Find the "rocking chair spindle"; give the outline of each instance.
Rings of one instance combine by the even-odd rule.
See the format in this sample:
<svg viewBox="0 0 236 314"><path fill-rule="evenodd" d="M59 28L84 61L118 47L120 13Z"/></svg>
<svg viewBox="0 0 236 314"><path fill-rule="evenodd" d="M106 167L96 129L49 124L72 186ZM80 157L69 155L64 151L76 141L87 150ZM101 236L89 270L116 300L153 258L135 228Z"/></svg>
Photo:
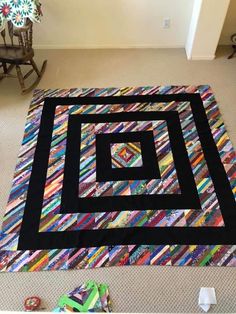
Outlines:
<svg viewBox="0 0 236 314"><path fill-rule="evenodd" d="M0 67L3 71L0 75L0 81L6 77L11 77L18 78L21 88L23 94L27 93L37 86L45 71L47 62L45 59L42 66L40 71L33 59L34 57L34 51L32 47L33 35L33 23L27 18L26 26L19 28L15 28L12 23L13 22L8 21L8 31L10 42L10 44L7 43L7 36L5 28L1 33L3 40L3 45L0 45ZM34 71L36 73L37 77L33 84L26 88L25 81ZM33 68L24 75L22 74L21 67L23 65L27 65ZM15 66L17 75L12 75L11 72ZM13 41L17 39L18 43L16 45Z"/></svg>

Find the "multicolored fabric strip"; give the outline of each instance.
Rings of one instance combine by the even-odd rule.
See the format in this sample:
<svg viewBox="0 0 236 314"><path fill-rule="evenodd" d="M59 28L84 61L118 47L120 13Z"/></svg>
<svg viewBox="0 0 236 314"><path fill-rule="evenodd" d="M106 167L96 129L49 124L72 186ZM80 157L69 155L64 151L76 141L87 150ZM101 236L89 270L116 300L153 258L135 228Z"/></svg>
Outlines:
<svg viewBox="0 0 236 314"><path fill-rule="evenodd" d="M121 228L144 228L178 228L187 227L200 228L204 227L219 228L226 227L217 197L214 184L211 177L193 117L193 113L189 102L173 102L140 103L109 105L69 105L56 107L44 194L40 221L38 229L39 233L66 232L84 230L115 230ZM173 111L178 113L185 146L196 186L201 208L197 211L191 208L175 209L171 208L154 210L132 210L80 213L61 213L61 197L63 184L69 117L79 115L109 114L123 112L154 112L156 111L166 112ZM79 248L73 248L42 250L18 250L18 244L34 159L44 102L45 98L84 97L93 97L151 95L200 94L215 143L234 195L236 190L235 152L226 131L217 103L209 86L160 86L156 87L116 88L97 89L93 88L45 90L36 90L28 114L24 136L15 172L12 188L3 222L0 238L0 270L8 272L90 268L106 266L136 265L213 266L236 266L236 242L231 244L197 245L181 245L177 243L162 245L131 245L119 245ZM78 181L78 196L83 199L101 197L144 195L181 195L181 189L177 174L166 120L150 121L143 120L132 123L124 121L109 123L81 123L80 171ZM96 182L96 137L100 134L127 134L134 134L138 132L152 132L155 145L155 151L160 172L160 177L152 180L125 180ZM145 161L142 154L142 142L134 140L123 143L115 140L109 147L111 158L111 168L117 171L121 169L138 169L144 165Z"/></svg>

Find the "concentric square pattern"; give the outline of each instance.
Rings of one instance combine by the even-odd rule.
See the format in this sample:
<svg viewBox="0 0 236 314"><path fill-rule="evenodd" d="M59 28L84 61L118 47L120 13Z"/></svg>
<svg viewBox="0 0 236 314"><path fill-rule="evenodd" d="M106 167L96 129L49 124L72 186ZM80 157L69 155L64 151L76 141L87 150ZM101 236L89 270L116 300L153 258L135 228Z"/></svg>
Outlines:
<svg viewBox="0 0 236 314"><path fill-rule="evenodd" d="M57 262L56 269L93 267L105 265L116 265L139 264L142 258L144 264L191 265L204 262L206 256L204 252L211 252L211 264L235 265L235 236L236 220L234 187L235 169L234 161L235 153L228 138L215 100L208 86L199 87L166 87L144 88L140 91L113 89L92 91L88 89L50 92L37 92L30 110L24 139L16 170L13 186L2 228L2 242L3 258L7 261L2 270L16 271L22 268L15 265L16 256L14 252L27 255L22 262L30 270L40 261L38 256L32 265L32 256L50 254L57 249ZM94 264L93 260L95 255L100 259ZM50 269L49 262L43 269ZM58 263L61 258L64 262Z"/></svg>
<svg viewBox="0 0 236 314"><path fill-rule="evenodd" d="M139 209L133 200L133 207L128 211L124 209L130 205L123 202L119 211L114 210L105 202L108 197L117 196L121 197L139 195L145 196L168 195L172 197L177 194L181 197L182 192L171 147L170 136L166 120L129 121L94 123L81 123L81 134L80 151L75 155L74 160L80 159L79 175L77 179L76 187L78 187L78 201L81 205L68 206L67 213L83 211L82 198L89 199L105 197L100 209L100 203L97 204L90 215L89 225L80 223L86 214L73 214L65 220L60 207L62 202L61 197L63 193L63 175L58 177L57 184L53 190L51 182L52 174L65 167L64 158L60 157L66 154L66 140L63 138L63 144L57 140L66 132L70 122L69 117L77 118L85 114L88 118L98 111L101 118L104 113L104 119L108 119L107 115L112 114L112 105L86 105L56 106L56 119L54 123L52 142L49 157L49 165L46 183L44 191L44 202L41 214L40 232L44 231L92 229L145 226L146 227L159 227L188 226L195 227L208 226L219 227L224 226L224 221L222 216L212 180L206 163L199 138L189 142L191 134L197 135L190 102L159 102L147 104L139 103L116 106L117 111L125 113L128 111L127 119L132 119L132 112L145 112L150 118L154 116L153 112L164 111L168 117L169 111L178 115L184 137L185 146L176 159L183 159L185 153L188 157L188 161L184 165L186 169L189 163L192 173L197 172L198 175L194 177L199 205L193 204L186 208L182 208L180 203L180 208L161 208L158 203L149 204L147 208ZM151 170L157 165L160 171L160 177L154 175L154 171L150 173L144 172L143 180L135 180L141 169L136 170L133 178L128 168L128 178L122 177L119 181L120 169L112 169L111 162L111 157L105 143L98 141L99 135L103 137L107 135L125 133L128 138L134 131L136 136L141 132L152 132L156 160L151 165ZM97 181L98 170L97 163L104 166L101 172L104 176L101 180ZM182 175L181 182L190 185L186 175ZM169 119L171 125L178 126L172 115ZM60 156L55 160L55 153L60 149ZM184 200L189 199L190 195L186 191ZM172 138L177 137L178 133L173 131ZM179 177L185 169L179 169ZM142 216L141 224L136 217ZM72 194L70 190L67 198L71 198ZM184 118L188 111L188 121ZM113 142L112 136L107 143ZM50 214L54 214L50 223ZM96 149L96 141L100 142ZM145 150L148 155L151 150ZM109 168L112 174L109 178ZM173 207L179 204L173 203Z"/></svg>

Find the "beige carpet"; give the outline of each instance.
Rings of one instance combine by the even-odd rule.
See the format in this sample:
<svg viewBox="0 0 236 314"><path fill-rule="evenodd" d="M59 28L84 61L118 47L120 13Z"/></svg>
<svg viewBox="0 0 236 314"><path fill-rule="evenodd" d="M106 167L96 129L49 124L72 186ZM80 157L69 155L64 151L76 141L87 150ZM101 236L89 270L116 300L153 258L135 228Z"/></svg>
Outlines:
<svg viewBox="0 0 236 314"><path fill-rule="evenodd" d="M167 267L151 267L121 267L90 270L44 272L34 273L6 273L0 274L0 310L21 310L24 298L30 295L37 295L43 298L44 306L50 311L55 305L60 295L89 279L94 279L100 282L105 282L109 284L115 312L180 312L184 313L201 312L197 305L198 292L201 286L211 286L216 288L218 304L212 308L212 312L236 312L236 268L201 268ZM79 50L45 50L37 51L38 60L48 58L48 68L39 88L102 87L117 86L170 85L211 84L219 103L230 136L236 148L236 59L226 60L230 48L223 48L219 50L217 59L213 61L187 61L183 50ZM1 175L0 192L0 205L2 217L10 188L16 160L23 134L25 119L30 100L33 95L20 96L17 82L10 79L0 83L0 171Z"/></svg>

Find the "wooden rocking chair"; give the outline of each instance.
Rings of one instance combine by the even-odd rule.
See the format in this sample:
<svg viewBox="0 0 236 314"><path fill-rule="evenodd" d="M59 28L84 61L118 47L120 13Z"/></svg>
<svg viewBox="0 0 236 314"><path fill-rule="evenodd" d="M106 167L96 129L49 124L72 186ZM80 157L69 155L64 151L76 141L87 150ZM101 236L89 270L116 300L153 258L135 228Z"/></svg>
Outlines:
<svg viewBox="0 0 236 314"><path fill-rule="evenodd" d="M46 67L47 62L46 59L43 63L41 70L39 70L36 64L33 59L34 55L34 51L32 47L33 29L33 24L28 18L26 24L23 28L15 28L12 23L13 22L8 21L8 29L10 44L7 44L7 36L5 28L1 33L4 43L3 45L0 45L0 68L3 68L3 72L0 75L0 80L6 77L18 78L21 88L23 94L30 92L38 84L42 77ZM25 80L34 72L36 73L37 77L33 84L26 88ZM28 65L32 67L24 76L21 70L21 65ZM17 75L13 75L9 72L11 72L15 66ZM14 43L14 39L18 39L16 44Z"/></svg>

